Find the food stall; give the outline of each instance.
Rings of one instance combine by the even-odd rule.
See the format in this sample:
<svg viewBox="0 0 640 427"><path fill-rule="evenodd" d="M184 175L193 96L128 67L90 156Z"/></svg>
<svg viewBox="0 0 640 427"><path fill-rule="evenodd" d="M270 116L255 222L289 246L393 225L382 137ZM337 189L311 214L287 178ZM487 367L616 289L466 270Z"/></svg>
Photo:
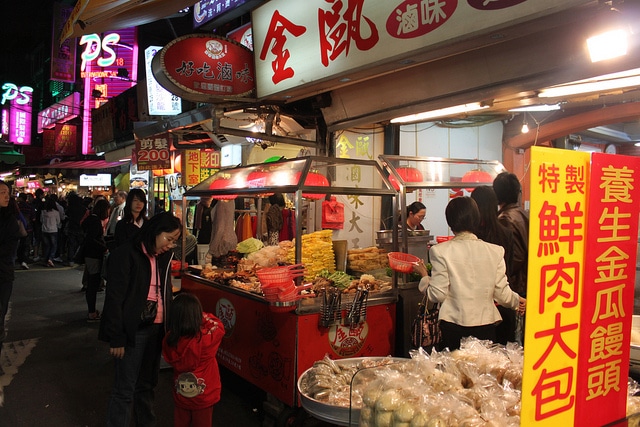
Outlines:
<svg viewBox="0 0 640 427"><path fill-rule="evenodd" d="M498 174L506 170L502 164L495 160L459 159L389 155L379 155L379 162L385 169L392 185L398 192L398 202L400 221L400 226L394 226L389 230L379 232L378 246L393 245L392 250L397 250L414 255L428 262L428 249L434 240L429 230L415 232L407 229L407 194L420 190L430 189L459 190L451 192L450 196L463 195L463 190L470 192L476 187L483 185L490 185ZM418 281L412 280L411 275L394 273L399 296L397 319L397 355L407 356L410 348L409 331L412 321L416 316L422 296L418 289ZM444 217L444 208L435 214Z"/></svg>
<svg viewBox="0 0 640 427"><path fill-rule="evenodd" d="M361 198L389 196L395 200L396 194L379 164L374 161L309 156L221 170L185 193L184 197L210 196L218 199L217 210L223 203L234 203L237 197L257 198L257 213L261 215L263 198L274 193L292 195L297 236L288 248L279 245L273 247L287 253L284 258L292 267L283 266L258 269L245 265L241 268L190 268L181 276L181 290L199 296L205 310L215 313L223 322L226 330L218 355L219 363L292 408L300 406L295 384L300 374L326 355L334 359L391 355L394 350L397 293L390 281L385 283L371 276L354 278L350 292L339 292L327 287L315 292L307 293L316 268L315 263L331 252L331 230L314 231L312 222L304 219L301 212L316 212L315 205L325 199L325 195L353 195ZM295 297L283 299L272 297L267 291L267 272L285 274ZM325 273L334 278L341 273L324 267ZM257 287L254 275L258 276Z"/></svg>

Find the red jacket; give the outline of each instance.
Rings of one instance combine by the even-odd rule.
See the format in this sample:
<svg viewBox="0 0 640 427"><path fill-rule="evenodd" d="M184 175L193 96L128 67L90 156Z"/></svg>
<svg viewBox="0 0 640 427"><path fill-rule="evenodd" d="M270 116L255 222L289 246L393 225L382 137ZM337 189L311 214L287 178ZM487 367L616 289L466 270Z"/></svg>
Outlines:
<svg viewBox="0 0 640 427"><path fill-rule="evenodd" d="M221 384L216 354L225 332L222 322L212 314L203 313L203 317L200 336L192 338L180 338L177 347L171 347L167 345L165 336L162 352L165 360L174 367L174 386L173 395L176 406L188 410L201 409L212 406L220 400Z"/></svg>

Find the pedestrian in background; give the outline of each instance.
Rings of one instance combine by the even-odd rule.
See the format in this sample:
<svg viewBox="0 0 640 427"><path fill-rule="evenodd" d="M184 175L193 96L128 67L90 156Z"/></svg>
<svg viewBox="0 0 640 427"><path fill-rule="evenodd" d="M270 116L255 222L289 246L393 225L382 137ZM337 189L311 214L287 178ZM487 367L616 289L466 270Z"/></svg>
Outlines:
<svg viewBox="0 0 640 427"><path fill-rule="evenodd" d="M17 261L23 269L27 270L29 269L30 255L33 237L33 224L35 220L35 214L33 208L32 203L29 203L28 198L26 193L20 193L17 199L18 207L25 221L25 226L26 236L21 238L20 238L17 255Z"/></svg>
<svg viewBox="0 0 640 427"><path fill-rule="evenodd" d="M42 249L42 227L41 216L44 209L44 203L45 201L44 192L41 188L37 188L34 193L34 199L33 204L35 215L35 220L33 226L34 233L33 246L33 262L39 262ZM43 253L43 257L45 256Z"/></svg>
<svg viewBox="0 0 640 427"><path fill-rule="evenodd" d="M87 214L87 208L83 205L82 200L75 192L70 192L67 196L67 205L66 214L67 220L63 229L63 232L66 236L66 240L67 244L66 249L66 257L67 261L70 266L74 266L74 259L77 252L84 239L84 234L81 223Z"/></svg>
<svg viewBox="0 0 640 427"><path fill-rule="evenodd" d="M86 299L88 311L87 321L94 322L100 320L100 314L96 307L97 293L101 284L101 274L104 255L107 251L107 247L104 237L103 219L108 218L109 206L109 202L105 199L99 199L95 203L91 214L82 222L82 228L84 235L83 242L86 282Z"/></svg>
<svg viewBox="0 0 640 427"><path fill-rule="evenodd" d="M136 189L131 190L128 194L125 203L122 219L117 223L114 236L115 242L115 248L130 240L134 237L147 219L147 202L146 193L141 189Z"/></svg>
<svg viewBox="0 0 640 427"><path fill-rule="evenodd" d="M488 186L480 186L473 190L471 197L477 204L480 215L480 225L477 230L477 236L483 241L501 246L504 250L504 256L507 278L509 278L512 266L513 254L513 232L498 221L497 201L497 197L492 187ZM509 342L515 342L516 316L516 312L508 308L498 305L497 307L503 321L496 326L496 342L506 345Z"/></svg>
<svg viewBox="0 0 640 427"><path fill-rule="evenodd" d="M51 196L45 198L44 206L40 218L42 225L42 234L43 256L46 260L46 265L50 267L55 267L54 260L56 256L58 237L58 233L62 226L62 222L59 211L57 207L56 202Z"/></svg>
<svg viewBox="0 0 640 427"><path fill-rule="evenodd" d="M199 299L193 294L183 293L176 296L172 304L167 323L167 334L164 339L162 353L166 362L172 365L174 382L173 396L175 405L174 412L174 427L208 427L212 425L213 406L220 400L221 384L216 355L225 332L222 322L212 314L204 313Z"/></svg>
<svg viewBox="0 0 640 427"><path fill-rule="evenodd" d="M212 212L213 206L211 197L202 196L196 207L195 212L193 232L197 239L197 244L209 244L212 232Z"/></svg>
<svg viewBox="0 0 640 427"><path fill-rule="evenodd" d="M115 374L113 387L107 409L107 427L129 426L132 418L137 426L150 426L156 423L154 408L154 390L158 381L165 317L170 310L172 298L172 288L169 275L172 252L181 233L181 221L167 211L156 215L144 223L138 234L130 241L118 247L111 253L108 268L109 281L106 290L104 306L98 339L109 343L109 351L115 362Z"/></svg>
<svg viewBox="0 0 640 427"><path fill-rule="evenodd" d="M3 181L0 181L0 357L6 334L5 321L13 288L14 274L14 257L19 241L19 227L18 220L14 211L9 208L10 198L10 186ZM0 376L4 372L0 364Z"/></svg>
<svg viewBox="0 0 640 427"><path fill-rule="evenodd" d="M115 233L117 223L123 218L124 214L124 210L126 203L127 196L127 192L121 190L116 192L114 196L113 205L111 209L111 214L107 225L106 234L108 236L113 236Z"/></svg>

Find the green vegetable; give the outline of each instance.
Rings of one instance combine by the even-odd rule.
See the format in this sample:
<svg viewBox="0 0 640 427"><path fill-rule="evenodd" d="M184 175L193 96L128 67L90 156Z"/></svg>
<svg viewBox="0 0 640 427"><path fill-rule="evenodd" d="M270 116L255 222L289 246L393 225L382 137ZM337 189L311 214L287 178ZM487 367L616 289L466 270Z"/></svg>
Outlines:
<svg viewBox="0 0 640 427"><path fill-rule="evenodd" d="M260 240L253 238L250 238L238 243L236 249L240 253L246 254L250 253L255 252L265 246Z"/></svg>
<svg viewBox="0 0 640 427"><path fill-rule="evenodd" d="M322 269L318 274L319 278L320 277L326 278L332 281L337 288L342 289L346 289L351 283L353 277L342 271L335 271L334 273L330 273L327 269Z"/></svg>

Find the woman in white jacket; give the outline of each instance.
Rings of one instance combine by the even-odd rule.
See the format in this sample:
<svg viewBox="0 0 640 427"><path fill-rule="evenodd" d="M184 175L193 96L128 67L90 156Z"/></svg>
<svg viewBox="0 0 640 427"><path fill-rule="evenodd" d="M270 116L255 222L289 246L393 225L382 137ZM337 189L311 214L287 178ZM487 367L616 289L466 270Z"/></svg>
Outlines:
<svg viewBox="0 0 640 427"><path fill-rule="evenodd" d="M510 289L505 272L504 251L502 247L482 241L473 233L480 222L479 212L474 200L468 197L458 197L450 201L445 210L446 220L455 237L451 240L434 246L430 249L429 254L432 270L430 278L422 262L414 269L423 276L419 286L420 290L427 293L429 301L441 303L439 316L442 339L441 348L447 347L452 351L459 348L461 338L471 336L484 340L496 341L496 326L502 319L494 303L524 312L526 300Z"/></svg>

